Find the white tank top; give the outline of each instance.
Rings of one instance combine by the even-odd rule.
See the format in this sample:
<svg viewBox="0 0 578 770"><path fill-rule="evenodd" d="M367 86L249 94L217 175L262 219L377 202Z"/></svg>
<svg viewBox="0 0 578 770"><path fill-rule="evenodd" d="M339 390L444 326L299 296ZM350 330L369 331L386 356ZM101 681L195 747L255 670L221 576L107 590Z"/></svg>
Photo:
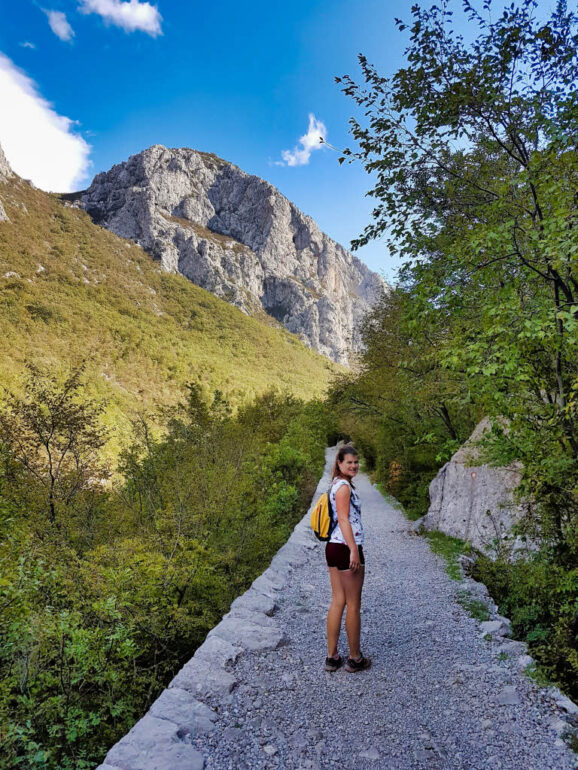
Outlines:
<svg viewBox="0 0 578 770"><path fill-rule="evenodd" d="M364 533L361 518L361 507L359 497L348 481L344 478L336 477L333 481L330 493L330 499L332 507L333 518L337 518L337 508L335 499L335 495L337 491L341 486L346 485L350 488L350 499L349 518L352 528L356 545L363 545L364 541ZM331 535L329 542L334 543L346 544L338 522Z"/></svg>

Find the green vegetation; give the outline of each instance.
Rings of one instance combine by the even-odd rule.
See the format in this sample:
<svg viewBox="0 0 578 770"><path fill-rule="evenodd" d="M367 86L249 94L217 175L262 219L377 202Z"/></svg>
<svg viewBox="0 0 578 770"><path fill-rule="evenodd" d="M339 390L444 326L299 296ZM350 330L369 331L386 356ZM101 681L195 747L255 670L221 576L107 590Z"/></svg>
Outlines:
<svg viewBox="0 0 578 770"><path fill-rule="evenodd" d="M458 560L459 555L469 552L468 544L464 541L445 534L439 531L434 530L424 532L424 535L427 539L433 552L443 557L446 562L446 571L452 580L461 580L462 574L461 567Z"/></svg>
<svg viewBox="0 0 578 770"><path fill-rule="evenodd" d="M373 176L374 217L355 245L383 236L404 261L397 287L383 299L364 326L365 351L360 372L339 376L329 396L344 430L359 444L376 480L400 501L412 519L428 510L428 484L485 415L494 426L481 448L483 461L502 466L518 460L524 470L519 492L534 499L532 508L519 531L541 546L529 563L480 562L478 574L541 664L572 694L578 694L578 583L578 233L576 191L578 187L578 102L576 95L578 16L560 1L550 13L537 13L534 0L519 0L498 13L465 0L460 4L469 21L470 43L452 31L452 3L412 8L410 25L397 24L408 33L407 64L391 77L382 76L362 55L362 84L347 76L338 80L363 117L350 121L357 149L345 149L341 161L361 162Z"/></svg>
<svg viewBox="0 0 578 770"><path fill-rule="evenodd" d="M534 663L532 663L524 669L524 673L531 679L539 686L544 688L548 687L552 685L552 681L548 677L545 671L539 666Z"/></svg>
<svg viewBox="0 0 578 770"><path fill-rule="evenodd" d="M83 770L94 766L158 694L227 608L261 571L303 513L323 464L323 447L339 433L354 438L375 478L415 519L426 511L428 483L485 414L494 426L482 449L488 462L523 464L522 492L535 501L520 531L541 545L531 560L478 559L475 569L549 678L578 696L578 354L577 99L577 17L560 2L546 20L536 20L533 0L520 0L496 16L481 16L467 0L462 5L477 36L470 45L452 32L448 6L413 7L406 68L385 79L362 57L363 87L344 77L340 82L365 116L351 125L360 150L343 153L374 173L375 217L357 244L385 233L404 260L398 287L385 296L364 325L365 350L357 373L337 372L326 403L300 401L322 395L335 367L269 321L248 317L178 276L161 273L140 249L93 225L85 214L18 181L0 185L0 197L12 222L0 225L0 279L2 293L0 372L5 388L0 425L0 769ZM463 543L433 532L428 537L454 577ZM479 617L484 611L470 596L460 598Z"/></svg>
<svg viewBox="0 0 578 770"><path fill-rule="evenodd" d="M377 482L375 485L378 490L387 502L390 505L403 513L407 515L406 511L403 508L402 504L387 491L384 486L382 482ZM367 468L364 468L364 471L368 473Z"/></svg>
<svg viewBox="0 0 578 770"><path fill-rule="evenodd" d="M136 413L148 413L177 402L185 382L199 382L206 396L219 387L235 407L271 388L282 388L300 398L322 396L335 365L309 349L263 313L253 319L178 275L163 273L142 249L93 224L85 212L65 205L58 199L18 181L0 184L0 197L11 221L0 225L0 289L2 293L0 368L0 384L19 393L27 361L63 374L86 359L85 377L90 395L107 404L104 424L114 429L107 447L108 456L116 457Z"/></svg>
<svg viewBox="0 0 578 770"><path fill-rule="evenodd" d="M34 370L26 383L23 397L12 397L0 424L0 739L0 768L38 768L44 770L85 770L98 764L112 743L127 731L190 656L233 601L267 565L305 511L324 464L324 447L333 428L322 404L267 392L235 412L218 390L207 402L198 383L188 385L185 401L165 410L166 432L156 439L145 418L135 423L133 443L123 451L113 485L102 485L108 470L99 462L105 434L100 424L101 410L85 395L80 371L61 380Z"/></svg>
<svg viewBox="0 0 578 770"><path fill-rule="evenodd" d="M488 608L485 602L475 598L467 591L461 591L458 595L458 602L471 616L480 621L484 621L488 620L490 616ZM502 661L504 658L499 656Z"/></svg>
<svg viewBox="0 0 578 770"><path fill-rule="evenodd" d="M484 556L479 557L473 569L473 577L487 585L501 612L511 619L513 636L527 642L530 654L537 662L540 669L547 678L565 687L574 699L578 694L578 648L577 644L578 628L578 569L564 567L539 552L533 559L510 562L498 561L494 562Z"/></svg>
<svg viewBox="0 0 578 770"><path fill-rule="evenodd" d="M94 225L85 213L18 180L0 185L0 196L11 221L0 225L0 287L2 291L0 370L0 729L0 769L87 770L99 763L110 746L133 725L241 592L260 574L303 514L323 466L330 423L324 406L319 401L336 366L307 348L263 313L252 319L178 275L163 273L141 249Z"/></svg>

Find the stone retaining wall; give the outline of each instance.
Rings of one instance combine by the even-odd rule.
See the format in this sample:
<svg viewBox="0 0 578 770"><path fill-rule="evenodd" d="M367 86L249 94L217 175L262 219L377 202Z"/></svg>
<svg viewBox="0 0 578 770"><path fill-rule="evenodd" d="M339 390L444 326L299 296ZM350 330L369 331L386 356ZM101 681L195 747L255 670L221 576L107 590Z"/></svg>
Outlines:
<svg viewBox="0 0 578 770"><path fill-rule="evenodd" d="M250 588L232 603L230 610L212 630L190 660L178 673L148 711L121 740L110 749L104 761L96 770L203 770L204 758L192 745L193 736L216 729L218 708L229 703L236 680L230 669L242 653L276 649L285 643L285 637L274 617L279 593L287 583L292 569L304 562L315 545L309 528L309 511L296 526L287 543L278 551L267 570L255 580ZM313 500L326 489L330 481L327 470L335 450L329 448L326 452L326 469Z"/></svg>

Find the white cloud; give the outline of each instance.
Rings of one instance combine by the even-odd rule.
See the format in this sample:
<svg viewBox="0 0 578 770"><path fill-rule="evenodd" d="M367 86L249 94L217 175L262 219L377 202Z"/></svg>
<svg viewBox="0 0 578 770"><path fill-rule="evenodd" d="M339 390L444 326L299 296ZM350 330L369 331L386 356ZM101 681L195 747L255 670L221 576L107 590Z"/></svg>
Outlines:
<svg viewBox="0 0 578 770"><path fill-rule="evenodd" d="M36 48L35 44L29 41L27 41L20 43L20 45L21 47L30 49L34 49Z"/></svg>
<svg viewBox="0 0 578 770"><path fill-rule="evenodd" d="M72 133L73 121L56 113L52 105L41 96L35 83L7 57L0 52L0 102L2 106L0 113L0 143L14 171L26 179L31 179L39 188L50 191L68 192L79 188L86 179L90 164L89 157L91 148L82 137Z"/></svg>
<svg viewBox="0 0 578 770"><path fill-rule="evenodd" d="M80 0L80 11L86 14L95 13L101 16L104 20L122 28L128 32L138 30L145 32L153 37L162 34L161 24L162 18L156 6L148 2L139 2L139 0L129 0L125 2L118 0Z"/></svg>
<svg viewBox="0 0 578 770"><path fill-rule="evenodd" d="M309 113L309 124L307 133L299 138L299 146L295 146L292 150L283 150L281 154L286 165L291 166L295 166L308 165L312 151L322 149L326 138L327 132L326 126L320 121L316 119L314 114Z"/></svg>
<svg viewBox="0 0 578 770"><path fill-rule="evenodd" d="M73 38L75 34L64 13L60 11L50 10L45 10L46 15L47 15L50 28L59 39L63 41L69 41Z"/></svg>

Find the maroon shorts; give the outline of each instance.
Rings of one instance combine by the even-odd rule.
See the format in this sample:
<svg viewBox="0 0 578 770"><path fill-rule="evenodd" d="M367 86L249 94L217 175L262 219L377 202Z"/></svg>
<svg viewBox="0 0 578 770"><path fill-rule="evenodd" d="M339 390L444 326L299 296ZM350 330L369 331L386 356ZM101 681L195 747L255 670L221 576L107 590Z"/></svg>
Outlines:
<svg viewBox="0 0 578 770"><path fill-rule="evenodd" d="M344 544L330 542L326 544L325 554L328 567L337 567L338 570L342 571L350 569L350 550L348 546ZM360 562L361 566L365 564L363 548L360 544L358 547Z"/></svg>

